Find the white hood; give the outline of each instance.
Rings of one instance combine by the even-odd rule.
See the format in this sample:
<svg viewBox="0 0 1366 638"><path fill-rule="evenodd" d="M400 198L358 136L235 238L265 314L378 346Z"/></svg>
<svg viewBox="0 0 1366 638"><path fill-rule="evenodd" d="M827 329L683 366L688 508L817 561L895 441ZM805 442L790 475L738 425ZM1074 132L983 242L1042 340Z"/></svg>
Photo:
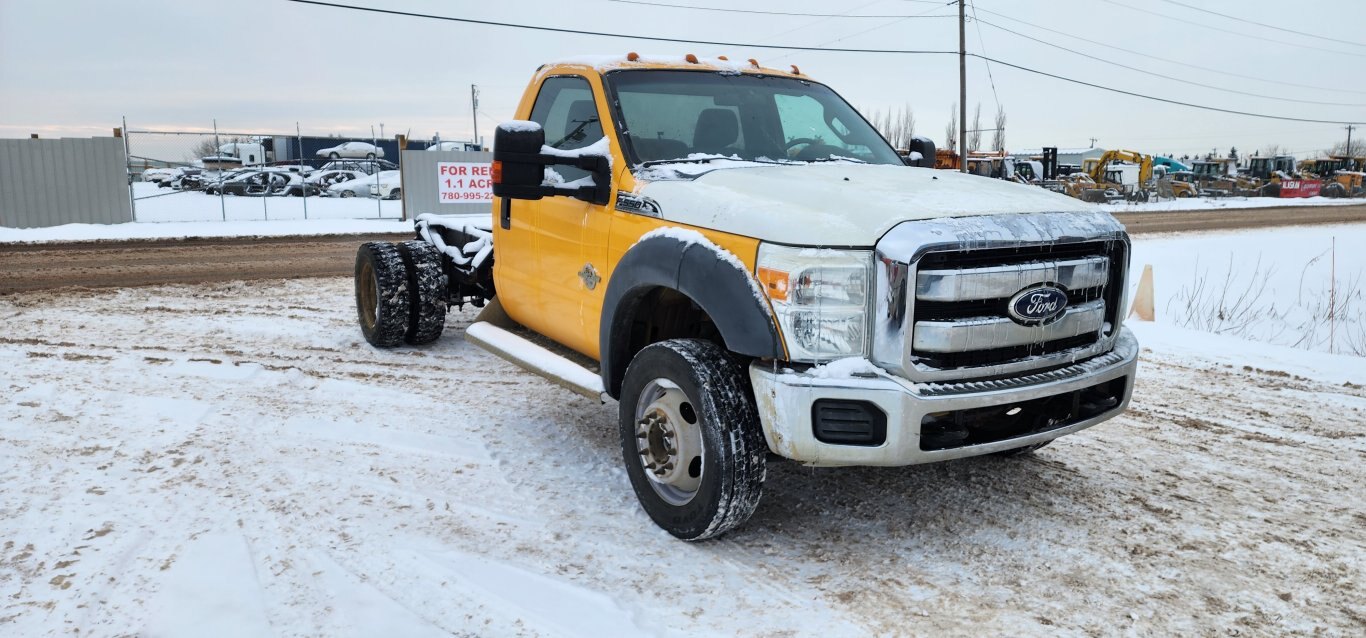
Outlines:
<svg viewBox="0 0 1366 638"><path fill-rule="evenodd" d="M1094 212L1097 207L1041 188L952 171L898 166L832 163L782 166L754 166L714 169L692 180L663 180L644 183L636 192L656 201L665 220L784 244L819 246L871 246L897 223L910 220L992 214L1052 212Z"/></svg>

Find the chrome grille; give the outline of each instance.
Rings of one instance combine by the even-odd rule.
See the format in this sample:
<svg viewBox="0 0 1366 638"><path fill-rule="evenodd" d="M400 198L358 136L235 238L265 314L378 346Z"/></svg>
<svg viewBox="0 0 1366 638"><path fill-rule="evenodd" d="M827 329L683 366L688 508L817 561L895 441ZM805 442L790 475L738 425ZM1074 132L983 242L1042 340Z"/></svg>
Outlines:
<svg viewBox="0 0 1366 638"><path fill-rule="evenodd" d="M1065 366L1112 349L1118 331L1128 257L1128 239L1121 226L1106 214L1083 213L1004 216L908 222L892 230L879 246L879 305L874 327L874 360L916 381L934 381L993 378ZM1069 300L1063 313L1039 325L1026 325L1011 319L1007 311L1012 296L1032 286L1045 284L1061 289Z"/></svg>

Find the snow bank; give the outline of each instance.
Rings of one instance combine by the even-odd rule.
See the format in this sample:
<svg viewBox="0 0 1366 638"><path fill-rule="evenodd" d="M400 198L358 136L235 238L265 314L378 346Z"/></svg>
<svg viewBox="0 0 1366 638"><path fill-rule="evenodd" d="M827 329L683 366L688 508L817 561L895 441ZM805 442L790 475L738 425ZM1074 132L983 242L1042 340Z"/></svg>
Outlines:
<svg viewBox="0 0 1366 638"><path fill-rule="evenodd" d="M1154 307L1158 324L1236 337L1254 342L1325 352L1366 353L1366 250L1366 223L1202 233L1142 235L1134 238L1129 296L1132 300L1144 265L1152 265L1154 274ZM1335 310L1332 323L1327 320L1330 297Z"/></svg>
<svg viewBox="0 0 1366 638"><path fill-rule="evenodd" d="M1328 206L1362 204L1362 199L1337 199L1321 197L1302 198L1240 197L1225 197L1223 198L1180 198L1171 200L1136 203L1117 202L1097 205L1097 209L1115 213L1214 210L1306 206Z"/></svg>

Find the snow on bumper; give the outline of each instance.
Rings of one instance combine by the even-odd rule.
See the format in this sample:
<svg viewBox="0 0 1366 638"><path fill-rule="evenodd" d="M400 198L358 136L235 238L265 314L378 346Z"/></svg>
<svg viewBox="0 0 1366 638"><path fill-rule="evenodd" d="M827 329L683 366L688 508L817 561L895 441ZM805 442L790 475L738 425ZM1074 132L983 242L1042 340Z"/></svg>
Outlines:
<svg viewBox="0 0 1366 638"><path fill-rule="evenodd" d="M1136 337L1125 327L1111 352L1057 370L1005 379L947 384L918 384L883 372L872 377L822 378L799 372L776 370L756 362L749 367L758 409L769 448L778 454L813 466L868 465L894 466L925 463L985 454L1040 443L1096 425L1119 414L1127 407L1132 393L1139 349ZM1046 429L989 442L938 449L923 449L921 428L927 416L993 408L1007 408L1076 393L1119 380L1117 403L1096 413L1085 413ZM878 445L839 444L819 441L814 423L814 408L818 400L867 402L886 415L886 439Z"/></svg>

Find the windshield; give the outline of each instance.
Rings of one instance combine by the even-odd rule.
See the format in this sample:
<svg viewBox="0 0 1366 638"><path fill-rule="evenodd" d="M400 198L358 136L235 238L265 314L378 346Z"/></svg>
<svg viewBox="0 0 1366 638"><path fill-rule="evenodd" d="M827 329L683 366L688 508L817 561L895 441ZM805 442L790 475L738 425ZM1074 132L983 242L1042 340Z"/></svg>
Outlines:
<svg viewBox="0 0 1366 638"><path fill-rule="evenodd" d="M905 165L892 148L854 109L828 87L799 79L748 74L685 71L623 70L605 75L611 102L618 111L617 126L626 154L633 165L674 161L704 162L716 157L762 162L805 162L850 160L869 163Z"/></svg>

